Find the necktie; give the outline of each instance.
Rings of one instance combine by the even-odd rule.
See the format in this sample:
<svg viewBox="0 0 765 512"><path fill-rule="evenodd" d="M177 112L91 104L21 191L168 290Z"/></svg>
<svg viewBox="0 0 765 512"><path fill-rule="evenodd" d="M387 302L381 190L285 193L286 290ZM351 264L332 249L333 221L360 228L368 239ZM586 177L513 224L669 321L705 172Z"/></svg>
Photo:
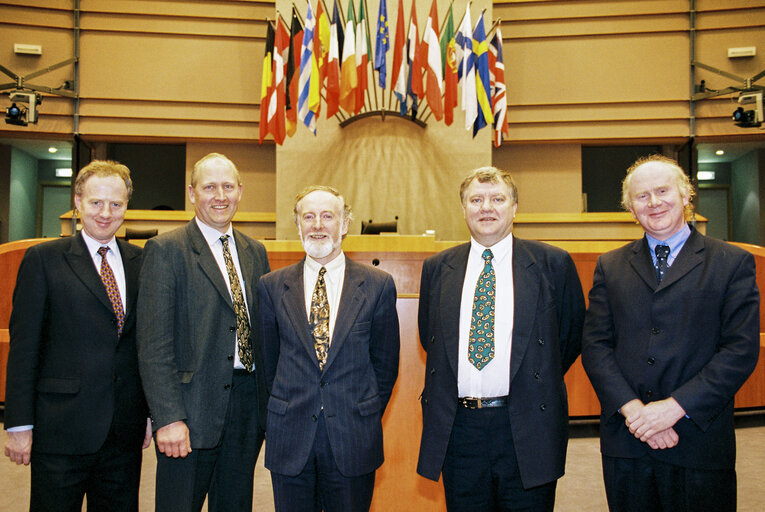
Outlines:
<svg viewBox="0 0 765 512"><path fill-rule="evenodd" d="M668 256L670 252L669 246L665 245L658 245L655 247L656 259L656 271L657 283L660 284L668 267Z"/></svg>
<svg viewBox="0 0 765 512"><path fill-rule="evenodd" d="M482 255L485 261L483 270L477 282L473 305L468 348L468 359L479 371L493 359L495 350L494 341L495 293L495 274L492 264L493 255L490 249L486 249Z"/></svg>
<svg viewBox="0 0 765 512"><path fill-rule="evenodd" d="M323 370L327 357L327 353L329 346L329 318L330 314L325 279L326 268L322 267L319 272L317 281L312 296L309 321L311 330L315 341L315 349L320 369Z"/></svg>
<svg viewBox="0 0 765 512"><path fill-rule="evenodd" d="M124 321L125 317L120 295L116 280L112 269L107 260L106 255L109 250L109 246L102 246L97 251L101 258L100 274L117 319L117 335L121 335L124 325Z"/></svg>
<svg viewBox="0 0 765 512"><path fill-rule="evenodd" d="M251 331L245 302L243 296L242 290L229 248L228 235L224 235L220 237L222 243L224 260L226 265L236 319L236 329L238 345L238 352L240 360L245 368L251 372L253 369L253 359L250 335Z"/></svg>

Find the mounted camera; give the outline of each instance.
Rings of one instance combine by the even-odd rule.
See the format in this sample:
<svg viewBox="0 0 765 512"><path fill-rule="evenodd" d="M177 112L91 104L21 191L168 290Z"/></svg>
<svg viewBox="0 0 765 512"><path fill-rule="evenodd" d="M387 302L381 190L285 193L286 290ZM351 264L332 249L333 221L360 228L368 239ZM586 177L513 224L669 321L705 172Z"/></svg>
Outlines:
<svg viewBox="0 0 765 512"><path fill-rule="evenodd" d="M16 90L9 93L11 104L6 110L5 123L15 125L26 126L30 123L36 124L38 120L37 106L41 104L41 96L38 92L30 91Z"/></svg>
<svg viewBox="0 0 765 512"><path fill-rule="evenodd" d="M763 121L763 91L741 93L738 99L739 105L753 106L749 109L745 109L743 106L739 106L733 114L732 118L737 126L748 128L751 127L760 127Z"/></svg>

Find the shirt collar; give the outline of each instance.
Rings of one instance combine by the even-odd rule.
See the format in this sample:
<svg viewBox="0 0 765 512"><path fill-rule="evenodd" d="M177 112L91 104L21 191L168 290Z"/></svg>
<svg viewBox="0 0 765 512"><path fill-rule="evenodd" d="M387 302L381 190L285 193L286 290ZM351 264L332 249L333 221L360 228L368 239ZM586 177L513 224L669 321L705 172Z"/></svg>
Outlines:
<svg viewBox="0 0 765 512"><path fill-rule="evenodd" d="M505 257L512 254L513 240L512 234L510 234L487 249L491 250L493 256L492 261L498 264L502 262ZM479 258L487 247L484 246L471 237L471 251L475 251Z"/></svg>
<svg viewBox="0 0 765 512"><path fill-rule="evenodd" d="M211 246L221 238L224 234L229 236L230 240L233 240L233 229L230 223L226 232L222 233L216 229L209 226L195 217L196 223L209 246Z"/></svg>
<svg viewBox="0 0 765 512"><path fill-rule="evenodd" d="M108 246L111 251L115 254L119 254L115 237L113 236L111 240L106 244L104 244L96 240L86 233L85 230L81 230L80 232L88 250L89 254L93 255L97 254L99 248L103 246Z"/></svg>
<svg viewBox="0 0 765 512"><path fill-rule="evenodd" d="M670 254L673 259L690 236L691 232L690 228L687 223L680 230L664 241L659 240L646 233L646 238L652 255L655 254L655 247L658 245L668 245L670 249Z"/></svg>
<svg viewBox="0 0 765 512"><path fill-rule="evenodd" d="M342 250L333 260L323 265L308 255L306 255L305 262L306 267L311 271L318 274L322 266L326 268L327 274L332 274L345 266L345 256Z"/></svg>

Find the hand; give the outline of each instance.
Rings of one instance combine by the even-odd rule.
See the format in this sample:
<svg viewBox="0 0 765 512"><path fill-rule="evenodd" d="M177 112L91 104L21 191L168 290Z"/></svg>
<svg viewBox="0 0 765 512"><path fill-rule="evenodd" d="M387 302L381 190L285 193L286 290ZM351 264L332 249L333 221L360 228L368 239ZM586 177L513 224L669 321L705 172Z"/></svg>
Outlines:
<svg viewBox="0 0 765 512"><path fill-rule="evenodd" d="M673 427L676 422L685 415L685 411L675 399L671 397L664 400L649 403L637 412L626 416L626 423L631 433L637 438L644 442L658 433Z"/></svg>
<svg viewBox="0 0 765 512"><path fill-rule="evenodd" d="M660 432L649 438L646 442L653 450L671 448L677 445L679 441L679 436L673 428L668 429Z"/></svg>
<svg viewBox="0 0 765 512"><path fill-rule="evenodd" d="M151 443L152 437L152 428L151 419L147 417L147 422L146 426L145 437L142 445L142 449L145 449L149 447Z"/></svg>
<svg viewBox="0 0 765 512"><path fill-rule="evenodd" d="M185 458L191 451L189 430L184 421L177 421L159 428L156 432L156 441L159 451L169 457L179 458L177 457Z"/></svg>
<svg viewBox="0 0 765 512"><path fill-rule="evenodd" d="M7 438L4 452L10 459L18 465L22 464L29 465L30 463L31 450L33 438L33 430L7 432Z"/></svg>

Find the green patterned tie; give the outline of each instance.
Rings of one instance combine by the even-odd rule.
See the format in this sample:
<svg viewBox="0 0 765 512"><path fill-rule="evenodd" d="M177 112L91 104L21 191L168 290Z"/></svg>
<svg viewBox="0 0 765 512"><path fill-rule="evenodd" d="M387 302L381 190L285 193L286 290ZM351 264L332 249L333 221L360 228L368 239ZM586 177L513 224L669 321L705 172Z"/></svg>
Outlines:
<svg viewBox="0 0 765 512"><path fill-rule="evenodd" d="M329 320L330 312L325 281L324 276L326 272L326 268L322 267L319 272L317 281L312 296L310 308L310 317L309 321L311 330L315 341L315 349L320 369L322 371L326 362L329 343Z"/></svg>
<svg viewBox="0 0 765 512"><path fill-rule="evenodd" d="M486 249L482 254L485 264L482 272L477 282L473 305L468 348L468 360L479 370L483 369L493 359L495 351L494 340L495 294L495 274L492 264L493 255L490 249Z"/></svg>
<svg viewBox="0 0 765 512"><path fill-rule="evenodd" d="M253 359L250 335L251 333L247 310L238 276L232 258L229 247L228 235L224 235L220 237L222 243L224 260L226 265L236 319L236 328L238 344L238 351L240 360L245 368L252 373L253 369Z"/></svg>

